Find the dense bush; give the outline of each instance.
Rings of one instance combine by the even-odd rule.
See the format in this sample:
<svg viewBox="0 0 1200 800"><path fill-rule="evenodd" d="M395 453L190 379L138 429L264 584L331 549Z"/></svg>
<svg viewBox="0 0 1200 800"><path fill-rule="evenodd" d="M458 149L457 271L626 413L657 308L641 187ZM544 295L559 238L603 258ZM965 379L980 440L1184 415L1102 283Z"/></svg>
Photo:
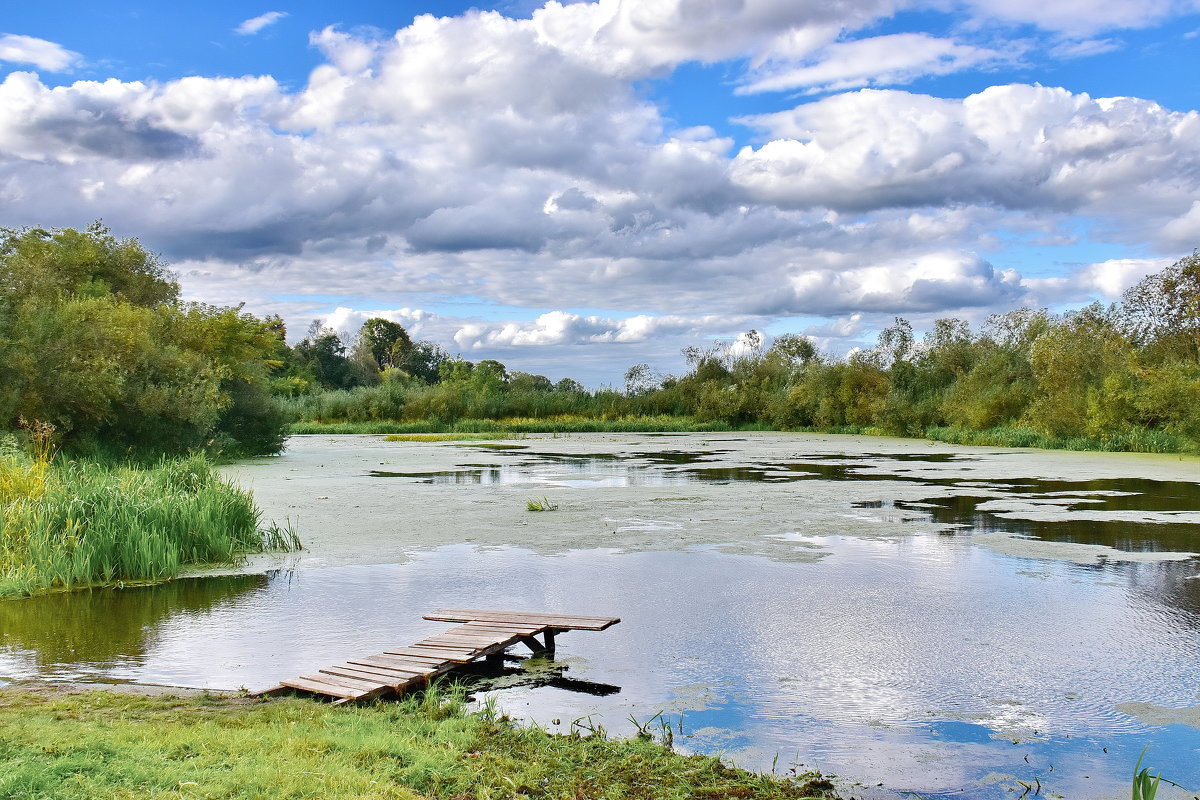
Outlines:
<svg viewBox="0 0 1200 800"><path fill-rule="evenodd" d="M277 321L262 321L237 309L180 303L179 288L160 261L133 240L118 240L97 223L86 230L0 229L0 428L14 429L21 419L50 422L68 447L103 447L148 452L180 452L200 448L238 453L275 453L282 445L284 420L271 390L271 376L284 346Z"/></svg>

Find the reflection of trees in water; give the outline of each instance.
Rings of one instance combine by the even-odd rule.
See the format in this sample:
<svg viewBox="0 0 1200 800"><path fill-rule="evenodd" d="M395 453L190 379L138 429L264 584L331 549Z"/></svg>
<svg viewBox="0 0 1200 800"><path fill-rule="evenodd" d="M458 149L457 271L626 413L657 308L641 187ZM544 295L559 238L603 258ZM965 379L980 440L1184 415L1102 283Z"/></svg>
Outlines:
<svg viewBox="0 0 1200 800"><path fill-rule="evenodd" d="M1200 631L1200 580L1193 577L1200 573L1200 563L1194 560L1159 563L1140 563L1120 565L1130 588L1144 595L1158 605L1167 613L1183 612L1187 614L1189 627ZM1200 536L1195 541L1195 549L1200 550Z"/></svg>
<svg viewBox="0 0 1200 800"><path fill-rule="evenodd" d="M1071 511L1118 512L1126 511L1169 512L1200 510L1200 485L1189 482L1142 479L1103 479L1079 481L1019 479L992 484L1014 498L1062 504L1062 510L1056 520L1038 520L1005 516L978 508L981 504L998 499L993 492L928 498L918 502L886 501L855 503L855 507L893 507L925 514L931 521L968 532L1003 532L1047 541L1105 546L1127 552L1200 552L1200 524L1122 520L1071 519ZM1200 628L1200 579L1191 579L1200 572L1200 563L1193 559L1181 561L1104 563L1085 568L1107 573L1168 614L1186 614L1189 627Z"/></svg>
<svg viewBox="0 0 1200 800"><path fill-rule="evenodd" d="M158 625L168 618L182 613L207 611L224 602L266 586L267 577L259 575L240 575L224 577L187 579L149 586L120 588L103 588L42 595L18 600L0 601L0 646L34 651L36 664L109 662L117 658L144 654Z"/></svg>
<svg viewBox="0 0 1200 800"><path fill-rule="evenodd" d="M1010 533L1050 541L1102 545L1129 552L1193 552L1200 548L1200 524L1180 522L1155 522L1120 519L1103 520L1074 518L1072 512L1080 511L1101 513L1134 511L1157 512L1200 511L1200 484L1142 479L1109 479L1085 481L1049 481L1029 479L992 483L996 490L974 494L968 488L960 495L925 498L916 503L900 501L886 505L928 514L933 522L969 531ZM1011 517L979 508L982 504L1005 499L1005 494L1019 501L1042 502L1046 511L1058 511L1054 520Z"/></svg>

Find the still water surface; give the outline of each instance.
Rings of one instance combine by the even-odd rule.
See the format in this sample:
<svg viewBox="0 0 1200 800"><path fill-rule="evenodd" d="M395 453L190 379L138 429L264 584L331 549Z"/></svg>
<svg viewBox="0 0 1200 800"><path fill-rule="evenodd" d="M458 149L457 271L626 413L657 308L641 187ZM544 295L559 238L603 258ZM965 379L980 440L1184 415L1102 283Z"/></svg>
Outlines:
<svg viewBox="0 0 1200 800"><path fill-rule="evenodd" d="M463 490L490 481L534 488L821 481L833 492L841 482L886 478L939 489L926 499L848 501L846 514L894 515L920 523L921 534L882 537L768 532L820 557L794 562L728 552L712 545L632 552L593 547L546 553L518 546L446 544L414 552L406 562L180 580L161 586L85 592L0 603L0 679L132 681L217 688L266 688L280 677L420 638L445 626L419 620L434 605L561 609L620 615L624 622L606 632L563 635L558 652L568 680L491 690L507 712L565 732L576 721L623 733L661 709L676 729L676 744L760 769L819 768L859 781L858 796L898 796L871 788L875 782L928 797L1012 797L1039 783L1044 797L1090 798L1127 796L1128 774L1143 747L1150 746L1150 763L1189 788L1200 788L1200 733L1195 712L1200 686L1200 586L1197 560L1077 562L1009 554L975 544L974 537L999 533L1153 553L1200 549L1193 512L1200 507L1200 486L1190 480L980 480L971 476L908 474L904 468L968 458L946 453L870 454L711 467L712 450L632 455L539 453L534 450L479 453L496 463L427 471L376 471L361 480L393 479L394 490L440 482ZM1149 720L1129 703L1194 710L1190 718ZM1085 507L1095 520L1071 519L1069 511ZM1034 511L1014 518L1010 508L1032 504Z"/></svg>

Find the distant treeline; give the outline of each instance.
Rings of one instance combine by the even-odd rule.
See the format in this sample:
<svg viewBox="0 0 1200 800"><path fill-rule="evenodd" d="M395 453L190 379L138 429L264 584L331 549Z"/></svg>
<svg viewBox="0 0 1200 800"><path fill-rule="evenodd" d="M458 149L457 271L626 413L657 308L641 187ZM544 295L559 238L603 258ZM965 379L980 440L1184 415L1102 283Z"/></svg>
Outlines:
<svg viewBox="0 0 1200 800"><path fill-rule="evenodd" d="M289 419L298 422L337 423L404 422L445 430L463 421L512 421L514 429L531 430L543 419L547 430L587 429L580 421L621 421L684 418L699 424L786 429L854 430L982 443L1162 451L1196 449L1200 444L1200 256L1194 253L1130 289L1118 305L1094 305L1061 316L1027 308L992 316L978 332L959 319L940 319L921 340L903 318L881 332L875 347L840 359L822 354L803 336L782 335L767 346L755 331L743 337L737 349L726 343L685 349L689 370L681 376L655 374L646 363L628 369L622 387L589 391L569 377L554 383L544 376L511 370L496 361L467 362L428 342L412 342L400 326L380 319L368 320L348 352L335 332L315 326L292 352L290 371L282 384Z"/></svg>
<svg viewBox="0 0 1200 800"><path fill-rule="evenodd" d="M958 319L941 319L920 341L903 318L881 333L876 346L841 359L822 354L803 336L783 335L768 345L752 331L734 348L724 343L684 350L689 369L682 376L658 375L645 363L629 368L620 387L589 391L578 382L511 370L496 360L469 362L428 341L413 341L401 325L378 317L367 321L349 343L317 321L295 347L286 345L283 320L179 300L179 287L164 265L132 239L118 240L98 223L85 230L0 229L0 428L49 422L65 446L177 452L205 449L235 454L274 452L282 446L287 423L394 423L443 429L466 420L519 421L520 428L581 429L580 421L619 421L625 429L640 419L675 420L688 425L833 430L846 429L967 440L979 432L1005 432L1007 443L1097 444L1115 449L1170 450L1196 448L1200 442L1200 256L1194 253L1135 286L1113 307L1095 305L1061 316L1026 308L991 317L979 332Z"/></svg>

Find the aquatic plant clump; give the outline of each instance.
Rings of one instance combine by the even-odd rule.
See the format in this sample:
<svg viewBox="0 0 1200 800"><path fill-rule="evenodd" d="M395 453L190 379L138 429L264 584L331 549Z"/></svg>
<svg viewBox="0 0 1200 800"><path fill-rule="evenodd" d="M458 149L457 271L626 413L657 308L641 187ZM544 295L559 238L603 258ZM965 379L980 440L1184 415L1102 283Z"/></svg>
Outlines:
<svg viewBox="0 0 1200 800"><path fill-rule="evenodd" d="M39 590L124 581L155 580L172 577L189 565L235 562L245 552L298 547L293 531L276 526L260 529L260 514L249 494L220 477L205 457L164 458L147 468L89 460L50 459L45 451L28 457L10 449L0 455L0 596L28 594Z"/></svg>
<svg viewBox="0 0 1200 800"><path fill-rule="evenodd" d="M551 502L547 497L544 496L540 499L530 499L526 501L526 507L528 511L535 512L545 512L558 510L559 506Z"/></svg>

